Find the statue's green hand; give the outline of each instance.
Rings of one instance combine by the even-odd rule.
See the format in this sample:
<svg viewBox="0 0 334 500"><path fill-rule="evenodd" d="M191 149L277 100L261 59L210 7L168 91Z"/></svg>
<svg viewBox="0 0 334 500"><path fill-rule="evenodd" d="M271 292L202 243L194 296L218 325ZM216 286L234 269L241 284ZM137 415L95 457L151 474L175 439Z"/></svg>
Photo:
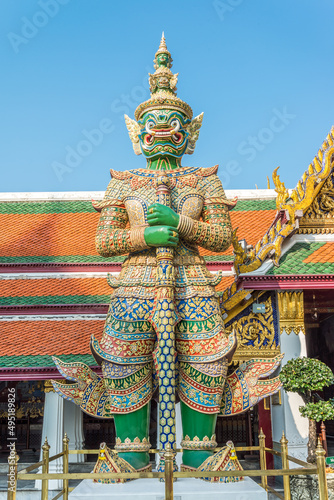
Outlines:
<svg viewBox="0 0 334 500"><path fill-rule="evenodd" d="M148 207L147 218L149 225L152 226L164 225L173 227L177 228L179 221L179 216L173 209L158 203L156 203Z"/></svg>
<svg viewBox="0 0 334 500"><path fill-rule="evenodd" d="M144 238L147 245L155 247L164 246L169 246L176 247L178 243L179 239L178 233L176 228L168 226L154 226L145 228L144 234Z"/></svg>

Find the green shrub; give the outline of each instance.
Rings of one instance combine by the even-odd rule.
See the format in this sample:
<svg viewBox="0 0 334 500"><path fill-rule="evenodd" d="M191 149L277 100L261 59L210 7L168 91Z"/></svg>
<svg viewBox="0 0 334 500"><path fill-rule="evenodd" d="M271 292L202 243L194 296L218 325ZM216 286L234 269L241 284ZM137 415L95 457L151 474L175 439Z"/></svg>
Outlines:
<svg viewBox="0 0 334 500"><path fill-rule="evenodd" d="M315 450L317 437L316 430L316 422L329 420L334 418L334 406L331 401L315 401L316 391L321 391L324 387L328 387L334 383L334 375L331 369L325 364L317 359L303 357L289 360L282 369L279 376L285 391L298 393L303 399L305 406L299 407L300 414L309 419L308 461L312 463L316 460Z"/></svg>

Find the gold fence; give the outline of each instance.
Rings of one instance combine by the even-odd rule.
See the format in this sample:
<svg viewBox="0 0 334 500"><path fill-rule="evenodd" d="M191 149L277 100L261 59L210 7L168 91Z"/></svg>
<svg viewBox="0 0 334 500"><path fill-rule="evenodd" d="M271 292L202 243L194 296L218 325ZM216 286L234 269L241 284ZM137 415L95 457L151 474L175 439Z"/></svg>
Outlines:
<svg viewBox="0 0 334 500"><path fill-rule="evenodd" d="M18 480L42 480L41 500L48 500L49 480L62 480L63 488L52 500L56 500L61 497L65 500L68 500L68 494L75 488L69 487L69 480L88 479L122 479L157 478L165 480L165 500L173 500L173 478L227 477L231 476L244 477L261 477L261 485L263 489L274 494L282 500L291 500L290 483L289 476L314 474L318 476L319 494L319 500L328 500L326 474L325 453L319 438L316 453L316 464L313 465L302 461L288 455L288 441L283 433L281 440L281 452L265 447L265 436L261 430L259 436L259 446L241 447L235 447L236 451L259 451L260 470L224 471L198 472L200 471L173 472L173 462L176 452L182 452L182 449L174 450L169 449L164 453L165 465L165 472L110 473L69 473L69 454L98 454L100 450L69 450L69 440L66 434L63 440L63 451L56 455L49 457L50 447L46 439L42 447L43 453L43 460L17 472L17 460L15 467L15 476L11 481L11 486L8 490L7 500L15 500L17 483ZM284 497L268 485L268 476L274 477L283 476ZM282 457L282 469L267 469L266 460L267 453ZM49 463L63 457L63 473L49 473ZM33 474L29 472L42 466L42 472ZM299 468L289 468L289 461L299 465ZM162 451L151 449L149 453L160 453Z"/></svg>

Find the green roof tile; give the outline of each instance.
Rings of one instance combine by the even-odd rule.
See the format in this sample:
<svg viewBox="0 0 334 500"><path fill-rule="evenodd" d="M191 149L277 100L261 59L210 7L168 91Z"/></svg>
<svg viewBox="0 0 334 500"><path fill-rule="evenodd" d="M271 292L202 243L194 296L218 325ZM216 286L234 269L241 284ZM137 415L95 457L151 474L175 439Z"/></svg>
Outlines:
<svg viewBox="0 0 334 500"><path fill-rule="evenodd" d="M281 258L279 267L272 267L267 273L267 275L281 275L285 274L289 275L302 274L334 274L334 263L304 263L303 261L309 256L324 245L325 245L325 242L318 243L312 242L313 243L304 242L302 243L297 243Z"/></svg>
<svg viewBox="0 0 334 500"><path fill-rule="evenodd" d="M87 213L96 212L90 201L74 201L54 200L52 201L16 201L0 202L0 214L24 214L63 213ZM248 199L250 200L239 200L233 211L248 211L271 210L276 210L276 204L275 200Z"/></svg>
<svg viewBox="0 0 334 500"><path fill-rule="evenodd" d="M31 214L54 213L79 213L96 212L92 205L91 201L68 201L59 200L55 201L48 201L38 202L34 201L18 202L0 202L0 214Z"/></svg>
<svg viewBox="0 0 334 500"><path fill-rule="evenodd" d="M94 263L123 262L126 256L116 256L108 258L103 257L98 255L81 255L59 256L54 256L50 255L48 256L20 256L10 257L4 256L0 257L0 263L20 263L24 264L29 263Z"/></svg>
<svg viewBox="0 0 334 500"><path fill-rule="evenodd" d="M64 305L73 304L109 304L110 300L110 295L81 295L69 296L65 295L61 296L52 296L48 295L40 296L24 296L2 297L0 293L0 306L19 305L51 305L60 304Z"/></svg>
<svg viewBox="0 0 334 500"><path fill-rule="evenodd" d="M272 210L276 210L276 201L274 200L248 199L250 200L239 200L236 205L236 207L232 210L237 211L251 211Z"/></svg>
<svg viewBox="0 0 334 500"><path fill-rule="evenodd" d="M232 255L211 255L207 256L207 254L204 258L206 262L221 262L230 261L234 261L234 256Z"/></svg>
<svg viewBox="0 0 334 500"><path fill-rule="evenodd" d="M55 256L49 255L51 256L20 256L10 257L0 256L0 264L3 263L27 264L34 263L75 263L122 263L127 256L115 256L107 258L97 255L85 255ZM234 261L234 255L210 255L203 258L207 261Z"/></svg>
<svg viewBox="0 0 334 500"><path fill-rule="evenodd" d="M51 356L47 355L29 355L27 356L0 356L0 367L10 368L19 367L55 367L54 363ZM95 360L92 355L87 354L67 355L57 355L55 352L55 356L65 362L82 362L90 366L96 366L97 364Z"/></svg>

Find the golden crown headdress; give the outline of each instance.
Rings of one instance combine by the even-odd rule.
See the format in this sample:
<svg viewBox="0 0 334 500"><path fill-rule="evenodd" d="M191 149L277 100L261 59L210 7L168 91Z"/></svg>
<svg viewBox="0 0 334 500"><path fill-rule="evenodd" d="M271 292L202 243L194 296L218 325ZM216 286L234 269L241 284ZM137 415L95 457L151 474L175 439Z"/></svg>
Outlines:
<svg viewBox="0 0 334 500"><path fill-rule="evenodd" d="M176 86L178 74L173 74L170 69L172 65L172 60L171 55L167 48L165 38L163 33L158 51L156 52L154 62L155 73L149 75L151 98L139 105L135 111L135 121L125 114L124 116L129 135L132 142L134 151L137 155L141 154L140 142L139 137L141 128L138 122L144 113L150 110L161 109L171 109L184 113L190 121L186 126L188 133L188 144L185 153L190 155L194 152L196 143L202 123L203 117L203 113L193 118L193 111L189 105L176 96Z"/></svg>
<svg viewBox="0 0 334 500"><path fill-rule="evenodd" d="M135 119L138 121L146 111L157 109L172 109L183 112L191 121L193 116L193 112L190 106L179 98L176 96L176 86L178 77L178 73L174 75L170 69L172 66L172 60L171 55L167 48L166 41L163 32L159 48L155 55L154 63L155 73L153 74L149 74L149 80L151 95L150 99L140 104L135 111Z"/></svg>

